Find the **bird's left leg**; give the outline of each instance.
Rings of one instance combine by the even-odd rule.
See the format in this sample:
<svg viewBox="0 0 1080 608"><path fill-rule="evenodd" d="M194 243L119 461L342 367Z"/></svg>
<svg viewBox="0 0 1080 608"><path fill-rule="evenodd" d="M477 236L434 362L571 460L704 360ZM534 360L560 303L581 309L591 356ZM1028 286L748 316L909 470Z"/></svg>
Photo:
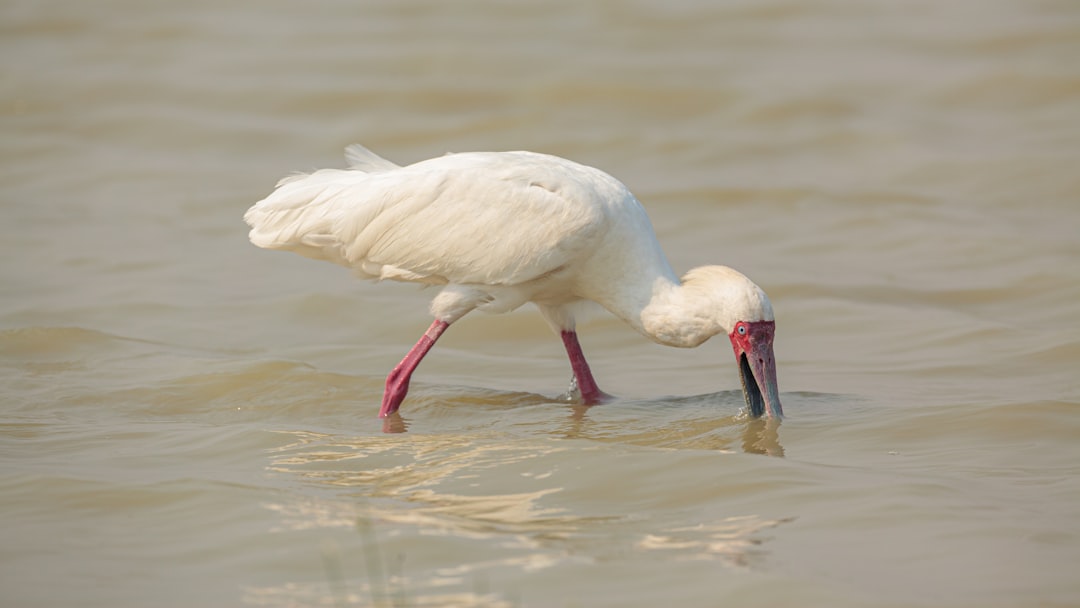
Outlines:
<svg viewBox="0 0 1080 608"><path fill-rule="evenodd" d="M613 399L614 397L600 390L592 374L581 348L575 331L563 329L560 333L570 361L577 387L581 394L582 402L586 405L594 405Z"/></svg>
<svg viewBox="0 0 1080 608"><path fill-rule="evenodd" d="M407 394L412 373L445 330L449 327L450 323L437 318L399 364L388 375L379 416L384 418L397 411Z"/></svg>
<svg viewBox="0 0 1080 608"><path fill-rule="evenodd" d="M430 309L435 319L429 328L398 365L388 375L379 417L384 418L397 411L407 394L412 373L448 326L478 306L491 299L487 293L474 288L457 285L448 285L433 299Z"/></svg>

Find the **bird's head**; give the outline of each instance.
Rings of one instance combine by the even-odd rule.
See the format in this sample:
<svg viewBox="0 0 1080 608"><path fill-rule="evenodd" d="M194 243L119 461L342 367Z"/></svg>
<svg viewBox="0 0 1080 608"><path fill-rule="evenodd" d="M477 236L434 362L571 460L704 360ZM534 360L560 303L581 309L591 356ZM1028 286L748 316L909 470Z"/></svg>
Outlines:
<svg viewBox="0 0 1080 608"><path fill-rule="evenodd" d="M711 266L693 269L685 278L686 284L694 284L699 289L705 288L712 292L710 298L720 329L728 333L736 358L745 399L751 415L758 418L763 415L780 418L783 414L778 392L773 344L775 332L775 322L771 302L763 290L744 275L730 268L722 266Z"/></svg>
<svg viewBox="0 0 1080 608"><path fill-rule="evenodd" d="M739 368L745 400L752 416L758 417L762 415L778 418L784 416L778 394L775 359L773 351L773 342L775 330L775 321L758 321L738 321L729 335Z"/></svg>

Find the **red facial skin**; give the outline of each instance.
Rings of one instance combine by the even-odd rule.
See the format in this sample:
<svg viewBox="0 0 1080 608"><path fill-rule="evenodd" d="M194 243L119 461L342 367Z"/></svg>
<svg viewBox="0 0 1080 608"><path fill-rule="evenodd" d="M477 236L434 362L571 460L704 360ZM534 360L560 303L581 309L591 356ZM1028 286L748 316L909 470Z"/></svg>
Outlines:
<svg viewBox="0 0 1080 608"><path fill-rule="evenodd" d="M764 403L765 415L778 418L784 416L778 395L775 360L773 349L773 343L775 331L775 321L763 321L747 322L737 322L729 335L741 373L741 357L744 353ZM743 378L744 383L749 379Z"/></svg>

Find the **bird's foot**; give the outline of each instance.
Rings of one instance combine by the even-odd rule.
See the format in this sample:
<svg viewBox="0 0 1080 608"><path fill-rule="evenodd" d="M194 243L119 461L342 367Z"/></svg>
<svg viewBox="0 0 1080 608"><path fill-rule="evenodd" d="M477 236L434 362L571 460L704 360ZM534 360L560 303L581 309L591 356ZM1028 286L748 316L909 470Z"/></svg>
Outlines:
<svg viewBox="0 0 1080 608"><path fill-rule="evenodd" d="M617 398L599 389L594 382L587 384L585 391L580 387L576 376L572 376L565 398L569 401L577 401L584 405L596 405L612 401Z"/></svg>
<svg viewBox="0 0 1080 608"><path fill-rule="evenodd" d="M410 374L403 374L399 368L395 368L388 376L380 410L379 417L384 419L397 411L407 395L409 386Z"/></svg>

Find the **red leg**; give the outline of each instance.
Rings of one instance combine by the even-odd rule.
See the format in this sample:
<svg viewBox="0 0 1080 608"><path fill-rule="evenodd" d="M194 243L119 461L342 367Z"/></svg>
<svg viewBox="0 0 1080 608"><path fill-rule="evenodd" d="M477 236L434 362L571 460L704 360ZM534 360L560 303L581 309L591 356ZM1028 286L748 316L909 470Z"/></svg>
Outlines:
<svg viewBox="0 0 1080 608"><path fill-rule="evenodd" d="M407 394L412 373L449 325L449 323L436 319L425 333L397 366L388 375L379 416L383 419L397 410Z"/></svg>
<svg viewBox="0 0 1080 608"><path fill-rule="evenodd" d="M582 399L583 403L587 405L599 404L613 397L600 390L592 375L577 338L576 332L564 330L561 334Z"/></svg>

